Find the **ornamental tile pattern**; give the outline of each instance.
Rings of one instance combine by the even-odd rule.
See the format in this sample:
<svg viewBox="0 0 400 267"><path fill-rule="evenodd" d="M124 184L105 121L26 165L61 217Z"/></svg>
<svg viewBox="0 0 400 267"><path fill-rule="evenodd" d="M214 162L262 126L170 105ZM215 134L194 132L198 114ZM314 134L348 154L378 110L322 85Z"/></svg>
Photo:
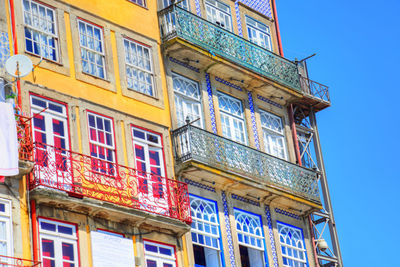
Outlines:
<svg viewBox="0 0 400 267"><path fill-rule="evenodd" d="M287 211L282 209L276 208L275 207L275 212L276 212L283 215L293 218L297 220L301 220L301 217L298 215Z"/></svg>
<svg viewBox="0 0 400 267"><path fill-rule="evenodd" d="M251 114L252 127L255 141L255 145L258 150L260 150L260 144L259 139L256 122L255 115L254 105L253 100L252 93L248 91L247 93L248 97L250 110Z"/></svg>
<svg viewBox="0 0 400 267"><path fill-rule="evenodd" d="M235 89L240 90L238 91L243 91L243 89L239 86L223 79L218 77L215 77L215 79L216 81L226 85Z"/></svg>
<svg viewBox="0 0 400 267"><path fill-rule="evenodd" d="M8 33L0 31L0 68L3 68L5 65L6 60L10 57L10 51Z"/></svg>
<svg viewBox="0 0 400 267"><path fill-rule="evenodd" d="M260 203L256 201L234 194L231 194L232 199L235 199L243 202L246 203L256 206L260 207Z"/></svg>
<svg viewBox="0 0 400 267"><path fill-rule="evenodd" d="M201 17L201 13L200 0L195 0L195 3L197 16Z"/></svg>
<svg viewBox="0 0 400 267"><path fill-rule="evenodd" d="M240 0L238 1L245 5L266 16L270 18L272 18L270 2L269 0Z"/></svg>
<svg viewBox="0 0 400 267"><path fill-rule="evenodd" d="M205 74L205 75L207 87L208 98L210 114L211 119L212 129L214 134L217 134L216 120L215 116L213 100L213 96L211 84L210 77L208 73Z"/></svg>
<svg viewBox="0 0 400 267"><path fill-rule="evenodd" d="M195 67L188 64L189 63L184 62L172 57L169 57L169 59L170 61L180 65L189 69L198 73L199 73L199 69Z"/></svg>
<svg viewBox="0 0 400 267"><path fill-rule="evenodd" d="M225 191L221 191L222 198L224 210L224 216L226 228L226 232L228 245L229 251L229 255L231 266L234 267L236 266L235 260L235 256L234 254L232 236L230 223L229 214L229 210L228 208L226 195Z"/></svg>
<svg viewBox="0 0 400 267"><path fill-rule="evenodd" d="M239 0L236 0L235 3L235 10L237 22L238 28L238 32L239 36L243 37L242 27L241 20L240 12L239 7Z"/></svg>
<svg viewBox="0 0 400 267"><path fill-rule="evenodd" d="M185 178L185 183L186 183L193 186L206 190L213 192L216 192L214 187L209 186L202 183L196 182L192 180Z"/></svg>
<svg viewBox="0 0 400 267"><path fill-rule="evenodd" d="M277 107L282 109L283 108L281 104L280 106L280 104L273 101L260 95L257 95L257 98L265 102Z"/></svg>
<svg viewBox="0 0 400 267"><path fill-rule="evenodd" d="M267 218L268 229L271 246L271 250L274 267L279 267L278 262L276 248L273 232L272 222L271 217L270 208L266 204L265 209L265 210Z"/></svg>

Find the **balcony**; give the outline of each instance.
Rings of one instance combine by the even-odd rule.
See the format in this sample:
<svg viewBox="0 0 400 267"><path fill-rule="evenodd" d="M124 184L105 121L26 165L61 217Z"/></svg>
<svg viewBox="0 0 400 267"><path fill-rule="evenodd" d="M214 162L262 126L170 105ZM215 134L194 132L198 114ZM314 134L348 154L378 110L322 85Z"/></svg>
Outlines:
<svg viewBox="0 0 400 267"><path fill-rule="evenodd" d="M180 220L181 222L191 223L190 205L187 184L174 180L148 173L141 172L131 168L78 153L63 149L58 148L45 144L35 143L34 150L35 165L30 182L30 189L45 188L52 190L64 191L71 197L83 199L88 198L102 201L125 207Z"/></svg>
<svg viewBox="0 0 400 267"><path fill-rule="evenodd" d="M318 183L318 175L315 171L305 168L254 149L208 132L199 128L190 125L186 125L172 132L173 143L175 151L175 160L177 165L186 168L185 164L189 162L197 162L216 169L243 177L255 182L265 184L267 188L271 188L283 192L308 200L319 205L320 201Z"/></svg>
<svg viewBox="0 0 400 267"><path fill-rule="evenodd" d="M14 257L2 255L0 255L0 266L3 267L39 267L41 266L41 262L37 261L29 260L21 258Z"/></svg>
<svg viewBox="0 0 400 267"><path fill-rule="evenodd" d="M300 82L302 90L304 97L296 101L307 106L312 106L315 111L321 110L330 106L331 102L330 101L329 90L328 86L319 83L309 79L303 76L300 76Z"/></svg>
<svg viewBox="0 0 400 267"><path fill-rule="evenodd" d="M298 98L304 96L311 96L313 100L322 101L327 101L324 97L318 90L314 90L314 84L310 86L301 81L297 64L284 58L245 39L177 6L171 6L159 12L159 21L164 51L168 56L172 56L184 62L189 62L197 67L205 69L209 72L212 71L227 80L238 80L254 88L261 88L266 93L271 93L277 97L281 96L288 100L294 95ZM266 83L280 85L284 92L278 92L266 86ZM216 60L220 58L223 60Z"/></svg>
<svg viewBox="0 0 400 267"><path fill-rule="evenodd" d="M32 169L33 165L33 145L31 131L31 118L18 114L15 115L16 120L17 132L18 147L19 157L19 174L22 175L29 173Z"/></svg>

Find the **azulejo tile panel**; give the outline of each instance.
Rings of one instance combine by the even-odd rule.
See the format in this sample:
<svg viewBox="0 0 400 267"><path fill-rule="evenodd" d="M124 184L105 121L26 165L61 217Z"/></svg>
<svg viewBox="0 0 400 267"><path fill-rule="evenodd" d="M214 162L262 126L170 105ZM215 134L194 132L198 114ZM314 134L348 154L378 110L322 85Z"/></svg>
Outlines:
<svg viewBox="0 0 400 267"><path fill-rule="evenodd" d="M0 68L4 68L6 60L10 57L10 46L9 42L8 33L0 31Z"/></svg>
<svg viewBox="0 0 400 267"><path fill-rule="evenodd" d="M227 241L229 250L229 255L231 266L234 267L236 266L235 259L234 251L233 246L232 235L229 216L229 211L228 207L226 194L225 191L222 191L221 193L222 197L224 213L224 217L226 228Z"/></svg>
<svg viewBox="0 0 400 267"><path fill-rule="evenodd" d="M255 141L255 145L258 150L260 150L260 144L259 139L256 122L255 115L254 105L253 98L251 92L248 91L247 93L248 95L249 104L251 115L252 127Z"/></svg>
<svg viewBox="0 0 400 267"><path fill-rule="evenodd" d="M205 74L205 75L207 87L208 98L210 114L211 119L212 129L214 134L217 134L216 120L215 116L213 100L213 96L211 84L210 77L208 73Z"/></svg>
<svg viewBox="0 0 400 267"><path fill-rule="evenodd" d="M265 210L267 218L268 230L271 246L271 251L274 267L279 267L278 262L276 248L273 232L272 222L270 210L269 206L265 206Z"/></svg>
<svg viewBox="0 0 400 267"><path fill-rule="evenodd" d="M270 18L272 18L270 2L269 0L240 0L238 1L245 5L266 16Z"/></svg>

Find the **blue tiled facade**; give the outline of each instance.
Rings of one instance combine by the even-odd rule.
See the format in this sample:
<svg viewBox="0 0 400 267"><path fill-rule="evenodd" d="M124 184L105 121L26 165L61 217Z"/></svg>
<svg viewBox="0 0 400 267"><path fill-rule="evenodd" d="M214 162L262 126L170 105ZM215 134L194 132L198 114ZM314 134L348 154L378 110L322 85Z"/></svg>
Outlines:
<svg viewBox="0 0 400 267"><path fill-rule="evenodd" d="M0 68L3 68L5 65L6 60L10 57L10 46L9 42L8 33L0 31Z"/></svg>

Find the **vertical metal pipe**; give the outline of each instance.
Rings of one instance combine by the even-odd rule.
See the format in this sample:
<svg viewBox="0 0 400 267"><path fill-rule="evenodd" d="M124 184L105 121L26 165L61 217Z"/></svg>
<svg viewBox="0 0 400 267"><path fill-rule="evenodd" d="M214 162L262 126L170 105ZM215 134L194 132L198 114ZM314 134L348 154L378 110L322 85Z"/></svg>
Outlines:
<svg viewBox="0 0 400 267"><path fill-rule="evenodd" d="M292 133L293 140L295 149L296 159L299 166L302 166L300 152L297 135L296 125L294 120L293 105L294 104L290 104L288 108L289 117Z"/></svg>
<svg viewBox="0 0 400 267"><path fill-rule="evenodd" d="M33 253L33 257L34 261L39 261L38 241L38 235L37 231L38 227L37 223L36 206L35 200L31 200L30 204L31 208L31 212L32 230L32 241Z"/></svg>
<svg viewBox="0 0 400 267"><path fill-rule="evenodd" d="M12 38L14 49L14 55L17 54L18 54L18 48L16 32L15 20L14 7L14 0L10 0L9 2L10 6L11 24L12 28ZM16 83L17 85L17 105L20 109L22 107L21 88L20 80L18 79Z"/></svg>
<svg viewBox="0 0 400 267"><path fill-rule="evenodd" d="M319 267L320 266L318 261L317 254L316 246L315 241L314 229L312 223L311 215L308 216L308 217L310 229L311 236L312 240L312 244L315 263L316 263L316 267Z"/></svg>
<svg viewBox="0 0 400 267"><path fill-rule="evenodd" d="M273 14L275 22L275 26L277 35L278 46L279 50L279 54L283 57L284 55L283 51L281 38L278 19L276 8L276 5L275 0L271 0L273 10Z"/></svg>
<svg viewBox="0 0 400 267"><path fill-rule="evenodd" d="M313 140L315 148L316 157L321 173L320 183L324 200L324 207L328 214L329 218L329 225L330 235L334 252L339 262L340 266L343 266L342 258L339 243L332 207L330 197L329 189L327 181L326 175L322 153L320 142L319 134L317 126L316 117L313 109L311 106L309 116L311 125L314 131Z"/></svg>

